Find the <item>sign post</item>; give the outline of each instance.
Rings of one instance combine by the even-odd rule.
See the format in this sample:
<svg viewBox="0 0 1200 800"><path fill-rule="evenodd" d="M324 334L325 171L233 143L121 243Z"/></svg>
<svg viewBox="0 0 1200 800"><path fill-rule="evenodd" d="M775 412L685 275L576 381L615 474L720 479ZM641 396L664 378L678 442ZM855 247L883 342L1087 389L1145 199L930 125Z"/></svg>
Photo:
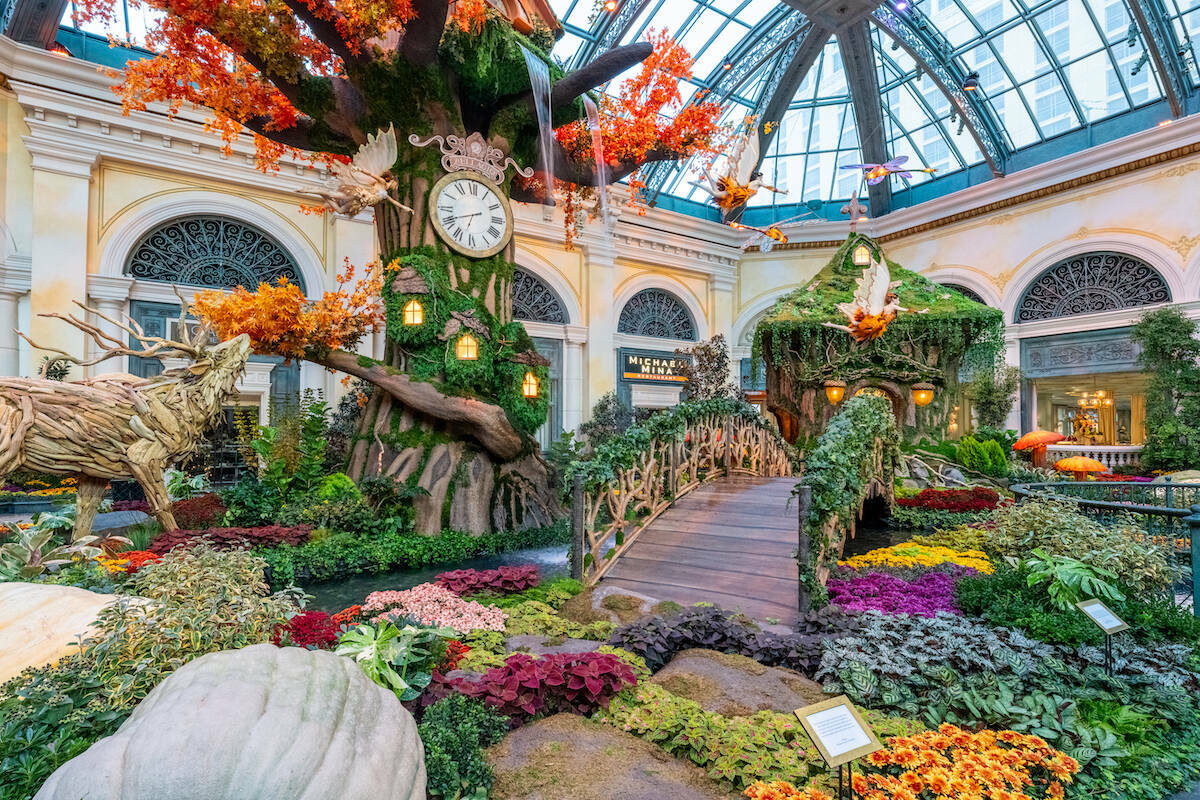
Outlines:
<svg viewBox="0 0 1200 800"><path fill-rule="evenodd" d="M1113 671L1112 635L1127 630L1131 627L1121 619L1099 599L1091 599L1076 603L1077 607L1095 624L1101 629L1105 636L1104 655L1106 673L1111 676Z"/></svg>
<svg viewBox="0 0 1200 800"><path fill-rule="evenodd" d="M802 726L814 743L828 767L838 767L838 798L853 800L854 792L852 781L852 762L856 759L878 750L884 747L871 729L862 718L847 696L843 695L794 711Z"/></svg>

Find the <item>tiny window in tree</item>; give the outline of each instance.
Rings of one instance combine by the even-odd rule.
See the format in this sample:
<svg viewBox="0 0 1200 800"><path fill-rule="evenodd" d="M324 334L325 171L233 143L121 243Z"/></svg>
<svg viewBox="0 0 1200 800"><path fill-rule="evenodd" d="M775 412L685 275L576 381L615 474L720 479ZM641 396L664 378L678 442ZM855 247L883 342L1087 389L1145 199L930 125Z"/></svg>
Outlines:
<svg viewBox="0 0 1200 800"><path fill-rule="evenodd" d="M456 354L459 360L476 360L478 357L478 344L475 338L469 333L465 333L457 340L456 349Z"/></svg>
<svg viewBox="0 0 1200 800"><path fill-rule="evenodd" d="M523 395L527 398L537 398L539 390L539 385L537 377L531 372L527 372L524 377L523 386Z"/></svg>
<svg viewBox="0 0 1200 800"><path fill-rule="evenodd" d="M871 250L865 245L860 244L853 250L853 263L858 266L868 266L871 262Z"/></svg>
<svg viewBox="0 0 1200 800"><path fill-rule="evenodd" d="M420 302L414 298L409 301L403 308L403 321L405 325L410 326L422 325L423 321L423 308Z"/></svg>

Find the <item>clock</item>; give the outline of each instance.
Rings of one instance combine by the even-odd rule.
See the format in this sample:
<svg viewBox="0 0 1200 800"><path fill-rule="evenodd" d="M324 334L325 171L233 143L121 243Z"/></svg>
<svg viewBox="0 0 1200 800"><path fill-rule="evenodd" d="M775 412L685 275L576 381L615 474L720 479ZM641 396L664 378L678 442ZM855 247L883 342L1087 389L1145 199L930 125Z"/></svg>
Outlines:
<svg viewBox="0 0 1200 800"><path fill-rule="evenodd" d="M513 216L508 200L499 186L475 172L463 170L444 175L432 188L429 199L429 212L431 221L439 236L453 249L467 256L481 258L494 255L507 245L513 234Z"/></svg>

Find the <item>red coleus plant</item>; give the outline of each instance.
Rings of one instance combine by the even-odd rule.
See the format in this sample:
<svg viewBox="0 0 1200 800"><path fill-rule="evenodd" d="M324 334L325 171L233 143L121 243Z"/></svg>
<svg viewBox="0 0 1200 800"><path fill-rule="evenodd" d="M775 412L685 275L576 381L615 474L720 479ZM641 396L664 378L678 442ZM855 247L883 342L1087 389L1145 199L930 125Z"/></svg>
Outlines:
<svg viewBox="0 0 1200 800"><path fill-rule="evenodd" d="M311 527L306 525L293 526L269 526L249 528L211 528L196 530L174 530L165 532L157 537L148 548L155 553L164 554L180 546L191 548L204 539L216 549L233 549L239 547L251 547L260 545L275 546L285 543L297 546L308 541L311 535Z"/></svg>
<svg viewBox="0 0 1200 800"><path fill-rule="evenodd" d="M172 512L180 529L200 529L209 528L224 518L227 509L217 493L208 493L177 501L172 504Z"/></svg>
<svg viewBox="0 0 1200 800"><path fill-rule="evenodd" d="M332 619L339 628L343 626L349 627L355 625L360 624L364 619L361 605L355 604L332 615Z"/></svg>
<svg viewBox="0 0 1200 800"><path fill-rule="evenodd" d="M330 649L338 642L340 626L334 617L325 612L313 610L301 613L294 616L285 624L276 629L272 642L279 646L291 645L311 649Z"/></svg>
<svg viewBox="0 0 1200 800"><path fill-rule="evenodd" d="M540 581L537 565L522 565L520 566L503 566L497 569L489 570L462 569L439 574L435 579L440 586L460 595L467 595L485 592L508 594L537 586Z"/></svg>
<svg viewBox="0 0 1200 800"><path fill-rule="evenodd" d="M122 552L116 558L128 560L124 568L125 573L130 575L134 574L144 566L149 563L155 562L161 559L161 555L155 552L147 550L134 550Z"/></svg>
<svg viewBox="0 0 1200 800"><path fill-rule="evenodd" d="M567 711L586 715L607 705L620 690L637 682L631 667L612 654L590 652L573 654L553 654L534 657L524 653L515 653L507 657L504 667L492 668L477 679L463 678L448 679L439 674L427 694L429 703L454 691L479 700L518 724L536 716Z"/></svg>
<svg viewBox="0 0 1200 800"><path fill-rule="evenodd" d="M455 670L461 660L471 649L469 646L458 640L450 640L447 642L445 658L441 668L442 672L449 672Z"/></svg>
<svg viewBox="0 0 1200 800"><path fill-rule="evenodd" d="M950 511L954 512L983 511L995 509L1000 503L1000 496L994 489L983 487L974 487L967 489L944 489L926 488L914 497L897 498L896 503L903 507Z"/></svg>

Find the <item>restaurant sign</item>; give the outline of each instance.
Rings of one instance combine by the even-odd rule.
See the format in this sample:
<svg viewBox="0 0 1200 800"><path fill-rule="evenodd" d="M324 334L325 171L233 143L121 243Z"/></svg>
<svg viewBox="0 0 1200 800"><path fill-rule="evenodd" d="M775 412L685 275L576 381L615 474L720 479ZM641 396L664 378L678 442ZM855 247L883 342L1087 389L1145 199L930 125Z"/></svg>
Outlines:
<svg viewBox="0 0 1200 800"><path fill-rule="evenodd" d="M684 383L687 379L682 373L683 368L691 361L685 356L678 356L622 349L620 353L621 376L624 381L655 383Z"/></svg>

